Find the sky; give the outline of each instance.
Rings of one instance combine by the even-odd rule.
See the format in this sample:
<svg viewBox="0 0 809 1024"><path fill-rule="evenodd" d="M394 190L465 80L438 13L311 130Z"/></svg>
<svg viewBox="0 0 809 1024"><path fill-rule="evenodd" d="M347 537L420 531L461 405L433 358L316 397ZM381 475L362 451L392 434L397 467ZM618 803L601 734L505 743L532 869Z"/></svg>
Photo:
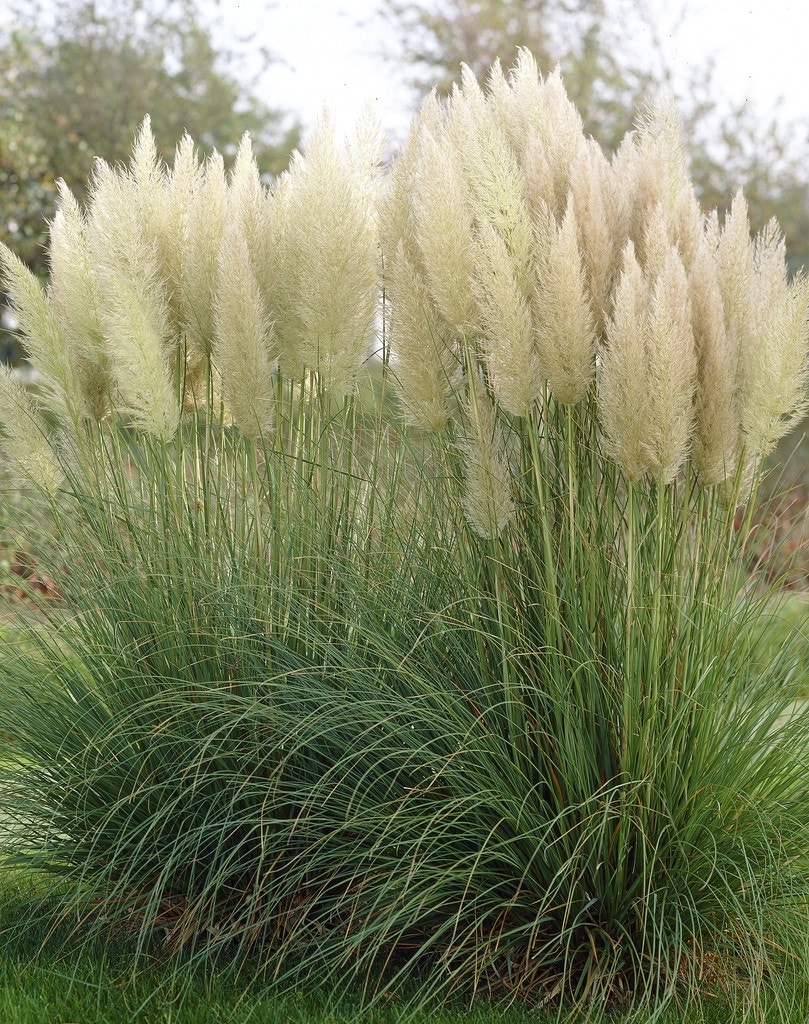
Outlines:
<svg viewBox="0 0 809 1024"><path fill-rule="evenodd" d="M333 114L341 130L348 131L357 120L366 104L371 103L387 130L404 133L410 120L409 96L398 75L375 54L384 44L375 16L378 0L279 0L267 15L256 17L256 8L264 5L261 0L239 0L228 5L228 18L231 29L253 32L255 44L265 45L282 59L263 80L262 97L269 105L298 112L306 126L312 126L325 104Z"/></svg>
<svg viewBox="0 0 809 1024"><path fill-rule="evenodd" d="M781 98L788 117L809 118L809 5L803 0L694 0L678 34L670 40L671 52L680 62L714 53L717 59L717 81L729 94L739 99L749 98L769 109Z"/></svg>
<svg viewBox="0 0 809 1024"><path fill-rule="evenodd" d="M378 22L372 20L378 0L279 0L268 13L266 0L245 0L225 4L228 31L254 34L253 45L265 45L285 59L262 80L262 96L270 105L297 111L307 126L313 124L324 104L331 109L341 130L350 131L365 103L372 102L385 128L400 135L405 132L410 118L409 96L396 69L373 55L384 43ZM805 0L643 0L653 15L659 40L671 65L684 73L691 65L701 66L711 54L716 58L715 88L734 101L750 101L761 114L773 113L781 97L780 117L790 120L809 117L809 3ZM631 40L640 51L652 45L648 37ZM675 23L684 6L686 12L679 26Z"/></svg>

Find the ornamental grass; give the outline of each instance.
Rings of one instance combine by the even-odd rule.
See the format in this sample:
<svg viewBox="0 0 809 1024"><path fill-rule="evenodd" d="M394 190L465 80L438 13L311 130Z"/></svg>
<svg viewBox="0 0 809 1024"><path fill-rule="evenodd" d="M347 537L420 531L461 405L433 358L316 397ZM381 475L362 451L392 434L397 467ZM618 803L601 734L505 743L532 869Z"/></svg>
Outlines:
<svg viewBox="0 0 809 1024"><path fill-rule="evenodd" d="M699 211L673 110L650 108L611 157L586 138L558 74L542 77L527 52L507 74L496 65L484 90L467 71L447 102L428 97L395 164L383 173L379 135L369 122L341 147L326 120L276 183L261 182L245 138L229 173L217 155L201 164L188 138L164 167L145 124L125 169L98 163L84 210L65 189L51 229L51 279L44 290L7 250L1 264L40 383L33 394L2 376L3 446L54 517L56 542L48 566L64 601L44 605L22 648L3 660L1 714L7 859L52 877L59 918L78 943L109 933L131 937L135 959L226 968L282 989L314 980L373 1002L403 992L414 1010L458 994L501 998L593 1020L617 1006L643 1022L718 993L737 1019L786 1019L807 996L809 953L809 728L788 651L761 658L763 597L745 571L745 547L764 457L806 411L809 284L787 278L783 242L775 224L752 238L741 193L724 219Z"/></svg>

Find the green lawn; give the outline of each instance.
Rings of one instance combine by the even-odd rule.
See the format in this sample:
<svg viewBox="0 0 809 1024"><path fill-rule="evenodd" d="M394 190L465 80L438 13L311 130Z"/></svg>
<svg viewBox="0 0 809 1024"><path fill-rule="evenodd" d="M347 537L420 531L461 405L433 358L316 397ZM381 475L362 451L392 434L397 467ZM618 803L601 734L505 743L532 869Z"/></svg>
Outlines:
<svg viewBox="0 0 809 1024"><path fill-rule="evenodd" d="M6 953L0 962L0 1019L6 1024L153 1024L331 1024L348 1024L361 1016L355 1006L328 1007L326 998L297 992L282 998L244 994L236 983L190 983L184 991L173 996L162 988L160 971L126 983L126 958L120 953L99 950L95 959L84 957L74 963L42 958L29 960L36 944L34 939L28 952L21 945L17 955ZM479 1004L472 1008L461 1007L426 1011L411 1019L416 1024L538 1024L555 1019L527 1008L500 1009ZM731 1024L735 1020L729 1007L712 1002L701 1011L682 1016L672 1013L665 1017L666 1024ZM391 1003L362 1017L369 1024L393 1024L405 1018L403 1007ZM795 1024L806 1024L806 1009L795 1012ZM625 1017L617 1012L611 1024L619 1024Z"/></svg>
<svg viewBox="0 0 809 1024"><path fill-rule="evenodd" d="M58 944L42 948L45 928L22 931L14 927L26 888L7 874L5 885L0 885L0 1020L5 1024L249 1024L349 1024L360 1019L366 1024L396 1024L405 1020L417 1024L559 1024L556 1015L523 1006L499 1007L478 999L472 1007L464 1003L409 1014L404 1004L392 1000L360 1015L359 998L336 1005L325 992L298 991L281 996L267 994L260 985L223 975L212 978L185 977L182 984L155 959L154 966L133 977L127 945L114 943L83 947L80 952L58 951ZM724 1003L708 1000L701 1009L682 1014L672 1011L664 1015L659 1024L734 1024L741 1019ZM809 992L805 1001L789 1019L804 1024L809 1017ZM628 1017L616 1010L607 1024L624 1024Z"/></svg>
<svg viewBox="0 0 809 1024"><path fill-rule="evenodd" d="M793 649L792 669L800 683L805 696L809 699L809 593L803 592L781 594L773 600L773 610L771 615L761 623L765 635L760 650L762 659L774 656L784 647L789 646Z"/></svg>

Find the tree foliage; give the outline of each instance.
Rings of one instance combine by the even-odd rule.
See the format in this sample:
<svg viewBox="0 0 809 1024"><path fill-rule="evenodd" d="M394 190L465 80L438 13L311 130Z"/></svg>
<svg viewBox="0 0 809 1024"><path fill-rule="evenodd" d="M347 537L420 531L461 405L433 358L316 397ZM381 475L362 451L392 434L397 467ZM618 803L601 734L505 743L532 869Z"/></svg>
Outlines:
<svg viewBox="0 0 809 1024"><path fill-rule="evenodd" d="M430 87L446 95L459 76L461 62L468 65L481 82L496 59L510 68L520 47L529 48L546 74L560 64L568 93L581 113L587 131L610 150L632 124L635 111L662 89L674 91L683 120L684 135L692 160L692 176L704 208L725 210L737 189L744 188L750 207L751 224L758 230L774 215L785 232L792 269L809 264L809 189L805 174L809 145L806 128L759 115L748 103L729 107L717 85L710 62L692 70L686 85L676 88L673 70L663 58L657 29L643 0L381 0L380 15L388 27L389 55L401 64L419 98ZM630 27L647 28L654 52L644 55L632 50L625 41L633 36Z"/></svg>
<svg viewBox="0 0 809 1024"><path fill-rule="evenodd" d="M774 116L766 118L748 103L733 104L723 115L717 102L692 112L685 125L685 134L690 143L692 176L704 207L726 209L732 195L742 187L748 202L752 229L759 231L774 217L784 232L790 269L794 272L803 267L809 269L809 183L805 172L809 156L809 126L786 121Z"/></svg>
<svg viewBox="0 0 809 1024"><path fill-rule="evenodd" d="M616 22L608 18L604 0L398 0L383 0L380 13L397 48L390 53L405 67L409 84L419 97L434 86L440 95L447 95L458 78L461 63L468 65L482 84L493 62L499 59L504 67L512 67L520 48L529 48L543 71L550 72L558 62L564 74L567 92L581 113L587 129L607 145L616 144L632 124L632 112L653 83L652 75L627 54Z"/></svg>
<svg viewBox="0 0 809 1024"><path fill-rule="evenodd" d="M7 113L0 127L0 236L36 269L41 266L45 219L53 213L54 180L61 177L80 198L97 154L112 163L125 161L138 125L148 113L161 155L168 156L185 130L195 138L203 154L215 147L227 154L246 130L250 132L261 172L273 174L283 169L300 135L300 125L258 101L234 70L234 56L218 48L196 0L52 0L43 4L12 4L10 22L0 26L0 104Z"/></svg>
<svg viewBox="0 0 809 1024"><path fill-rule="evenodd" d="M27 74L29 53L19 36L12 36L0 51L0 104L5 114L0 120L0 201L2 212L0 233L22 258L33 264L39 258L44 227L43 211L52 207L55 197L55 184L44 142L40 134L30 130L18 93L17 82L21 75Z"/></svg>

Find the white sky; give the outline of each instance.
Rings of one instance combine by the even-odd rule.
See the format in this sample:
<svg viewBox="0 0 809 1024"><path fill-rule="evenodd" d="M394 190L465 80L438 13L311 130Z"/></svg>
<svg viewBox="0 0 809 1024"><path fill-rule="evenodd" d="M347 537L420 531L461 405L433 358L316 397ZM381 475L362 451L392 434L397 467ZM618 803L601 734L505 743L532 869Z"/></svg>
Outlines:
<svg viewBox="0 0 809 1024"><path fill-rule="evenodd" d="M273 67L263 81L266 87L261 96L270 106L296 111L308 127L314 122L325 104L330 108L342 130L350 130L366 103L371 103L387 129L400 132L406 130L410 116L407 91L398 81L399 75L374 55L383 44L374 18L378 0L278 0L274 8L256 18L256 8L264 6L261 0L237 0L227 6L227 20L234 28L241 27L255 34L254 45L265 45L284 62Z"/></svg>
<svg viewBox="0 0 809 1024"><path fill-rule="evenodd" d="M325 102L333 111L342 130L351 128L365 102L372 101L386 128L402 133L409 123L408 94L400 84L396 67L385 66L372 55L382 42L378 23L371 21L378 0L280 0L269 12L262 0L238 0L220 6L231 31L253 31L256 45L266 45L283 58L288 66L274 68L264 80L263 94L270 105L297 111L307 125L311 125ZM644 0L657 15L658 35L675 66L684 70L691 64L701 65L711 53L717 58L716 89L734 100L751 99L762 114L773 112L778 97L783 97L783 117L809 119L809 0ZM674 32L677 14L685 5L687 13L680 27ZM640 38L635 45L643 47L649 43Z"/></svg>
<svg viewBox="0 0 809 1024"><path fill-rule="evenodd" d="M805 0L692 0L678 39L673 39L671 52L681 63L715 53L717 60L717 82L727 94L739 99L752 98L756 104L770 110L778 99L783 99L784 112L791 117L809 118L809 3Z"/></svg>

